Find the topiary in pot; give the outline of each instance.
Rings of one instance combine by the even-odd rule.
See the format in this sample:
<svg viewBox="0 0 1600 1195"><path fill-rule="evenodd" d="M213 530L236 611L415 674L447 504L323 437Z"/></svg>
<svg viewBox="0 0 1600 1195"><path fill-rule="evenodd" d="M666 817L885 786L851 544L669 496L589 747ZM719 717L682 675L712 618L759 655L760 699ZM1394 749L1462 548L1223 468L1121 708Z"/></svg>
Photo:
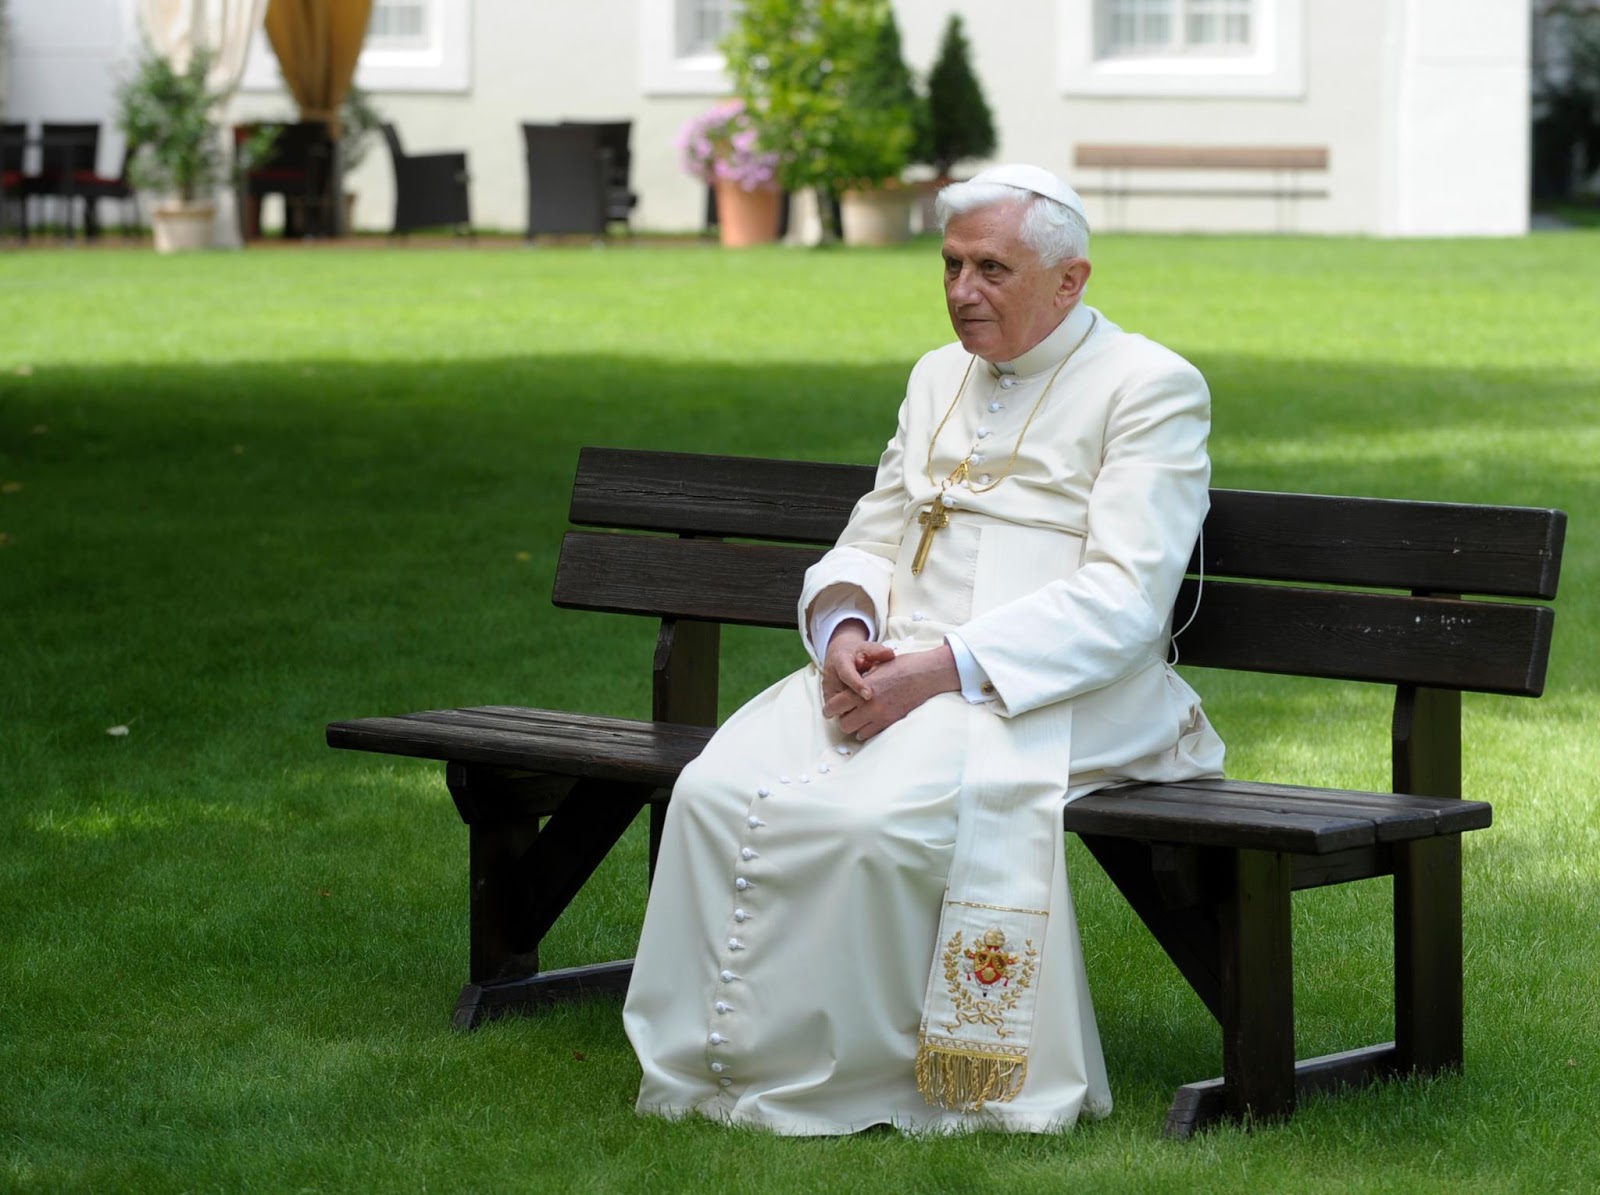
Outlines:
<svg viewBox="0 0 1600 1195"><path fill-rule="evenodd" d="M989 157L996 149L996 135L992 115L970 61L970 49L960 16L952 13L945 28L939 53L927 81L926 120L916 152L916 160L931 165L940 179L946 179L959 161Z"/></svg>
<svg viewBox="0 0 1600 1195"><path fill-rule="evenodd" d="M206 77L213 57L209 51L195 50L186 69L178 72L165 58L150 51L141 59L132 78L118 90L118 123L128 140L130 177L138 188L157 192L166 198L152 210L158 251L208 246L215 209L212 197L225 169L219 127L214 114L218 97L209 90Z"/></svg>
<svg viewBox="0 0 1600 1195"><path fill-rule="evenodd" d="M833 197L850 187L896 179L907 164L913 136L912 106L882 90L895 64L904 70L898 54L898 29L891 29L896 52L881 72L878 67L893 15L887 0L746 0L736 25L722 46L735 89L759 132L760 147L780 154L779 180L787 190L817 189L821 213L830 212Z"/></svg>

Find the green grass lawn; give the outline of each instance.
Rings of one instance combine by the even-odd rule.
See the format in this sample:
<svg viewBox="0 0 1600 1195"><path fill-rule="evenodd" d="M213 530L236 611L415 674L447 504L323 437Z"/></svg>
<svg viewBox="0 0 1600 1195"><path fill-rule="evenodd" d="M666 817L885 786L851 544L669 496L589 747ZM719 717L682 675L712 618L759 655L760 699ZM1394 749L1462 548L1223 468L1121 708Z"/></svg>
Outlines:
<svg viewBox="0 0 1600 1195"><path fill-rule="evenodd" d="M466 838L435 765L328 751L321 732L329 719L440 706L510 702L634 716L646 713L652 628L637 620L553 610L548 593L577 448L594 443L856 461L876 459L914 357L946 339L935 250L723 252L693 245L619 249L261 250L175 260L122 250L0 253L0 1190L659 1191L1584 1191L1600 1185L1600 822L1595 796L1600 608L1600 230L1481 242L1108 237L1097 242L1092 302L1199 363L1213 388L1216 485L1561 507L1571 516L1549 691L1540 701L1471 696L1465 710L1467 795L1495 803L1495 827L1466 838L1467 1072L1309 1103L1289 1125L1166 1143L1158 1132L1174 1087L1220 1073L1218 1030L1092 862L1073 845L1074 882L1117 1111L1060 1137L800 1140L634 1117L637 1072L613 1001L453 1034L448 1015L466 971ZM1239 776L1381 788L1387 780L1387 693L1368 688L1195 672ZM1296 898L1301 1056L1390 1037L1388 893L1372 882ZM636 830L545 942L547 966L629 955L642 915L644 843ZM788 636L734 633L723 683L729 707L799 659Z"/></svg>

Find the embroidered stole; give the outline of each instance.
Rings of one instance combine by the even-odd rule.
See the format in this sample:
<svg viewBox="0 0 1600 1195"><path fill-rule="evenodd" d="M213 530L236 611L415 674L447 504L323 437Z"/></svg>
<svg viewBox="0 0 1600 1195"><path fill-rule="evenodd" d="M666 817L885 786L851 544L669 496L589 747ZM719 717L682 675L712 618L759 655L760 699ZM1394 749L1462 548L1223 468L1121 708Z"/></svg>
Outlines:
<svg viewBox="0 0 1600 1195"><path fill-rule="evenodd" d="M958 803L958 827L920 1029L915 1073L918 1089L929 1103L953 1110L978 1111L988 1102L1013 1100L1025 1082L1055 860L1063 848L1062 807L1067 774L1040 780L1039 755L1070 760L1070 710L1052 717L1003 719L986 711L972 719L966 770ZM1028 741L1047 733L1050 743Z"/></svg>

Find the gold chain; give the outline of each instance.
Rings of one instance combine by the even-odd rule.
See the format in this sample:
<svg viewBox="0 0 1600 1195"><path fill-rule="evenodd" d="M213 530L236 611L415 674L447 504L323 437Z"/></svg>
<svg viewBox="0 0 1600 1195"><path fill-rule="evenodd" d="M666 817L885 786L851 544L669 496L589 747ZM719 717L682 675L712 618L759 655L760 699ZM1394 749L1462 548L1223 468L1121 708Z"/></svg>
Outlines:
<svg viewBox="0 0 1600 1195"><path fill-rule="evenodd" d="M973 485L970 472L971 451L939 485L942 492L965 480L970 494L985 493L997 487L1012 471L1023 441L1034 419L1041 409L1060 373L1093 331L1097 321L1097 314L1091 316L1090 327L1057 366L1019 433L1004 469L992 482L981 486ZM930 440L926 464L926 473L930 485L935 484L932 472L932 462L938 438L960 401L976 360L973 354L954 398Z"/></svg>

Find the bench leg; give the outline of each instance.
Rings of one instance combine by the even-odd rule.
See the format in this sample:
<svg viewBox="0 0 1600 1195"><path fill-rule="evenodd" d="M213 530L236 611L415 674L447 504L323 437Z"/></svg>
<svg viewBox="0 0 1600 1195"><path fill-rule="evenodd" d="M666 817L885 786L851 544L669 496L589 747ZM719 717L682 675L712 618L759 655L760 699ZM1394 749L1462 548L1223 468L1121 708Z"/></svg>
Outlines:
<svg viewBox="0 0 1600 1195"><path fill-rule="evenodd" d="M1227 1113L1238 1120L1268 1120L1289 1116L1296 1107L1292 954L1290 911L1292 869L1290 856L1276 852L1241 850L1235 853L1234 881L1221 909L1222 1030Z"/></svg>
<svg viewBox="0 0 1600 1195"><path fill-rule="evenodd" d="M1394 915L1396 1059L1400 1071L1427 1074L1462 1068L1464 1049L1462 874L1461 840L1458 833L1394 845Z"/></svg>
<svg viewBox="0 0 1600 1195"><path fill-rule="evenodd" d="M458 1028L472 1028L490 1016L545 1004L558 997L626 986L631 961L540 974L538 949L541 939L631 823L652 792L644 787L580 781L541 826L514 798L521 782L502 778L489 771L451 766L447 781L469 831L470 879L470 938L469 983L463 988L453 1020Z"/></svg>

